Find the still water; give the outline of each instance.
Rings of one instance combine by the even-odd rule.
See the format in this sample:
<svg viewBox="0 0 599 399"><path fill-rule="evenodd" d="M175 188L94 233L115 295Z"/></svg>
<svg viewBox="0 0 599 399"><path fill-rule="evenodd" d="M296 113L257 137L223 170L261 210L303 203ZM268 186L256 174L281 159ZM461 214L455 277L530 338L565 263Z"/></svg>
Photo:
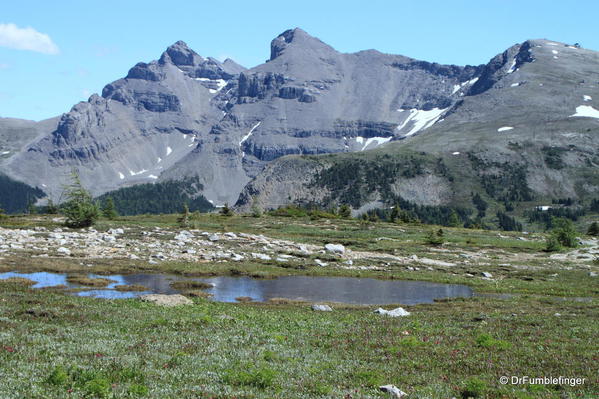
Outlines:
<svg viewBox="0 0 599 399"><path fill-rule="evenodd" d="M464 285L441 284L417 281L383 280L368 278L287 276L271 279L256 279L248 277L231 277L227 276L210 278L188 278L176 275L157 274L103 275L87 274L92 278L102 277L116 281L105 288L77 291L76 295L111 299L130 298L149 293L172 294L181 292L169 286L173 281L200 281L214 284L214 288L203 290L213 295L212 300L223 302L235 302L237 297L250 297L255 301L266 301L273 298L282 298L302 300L313 302L335 302L366 305L401 304L409 305L423 303L431 303L436 299L459 297L470 297L474 295L472 289ZM9 272L0 274L0 279L15 277L23 277L37 282L32 288L39 288L60 285L64 285L70 288L86 288L79 285L68 283L65 274L41 272L35 273L25 273ZM142 292L120 292L113 289L115 285L131 285L133 284L146 286L149 290Z"/></svg>

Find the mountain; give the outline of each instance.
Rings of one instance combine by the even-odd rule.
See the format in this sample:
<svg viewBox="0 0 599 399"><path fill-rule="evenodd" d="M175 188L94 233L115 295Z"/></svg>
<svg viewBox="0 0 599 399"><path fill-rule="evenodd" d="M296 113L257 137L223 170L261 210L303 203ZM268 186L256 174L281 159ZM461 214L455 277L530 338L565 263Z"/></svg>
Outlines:
<svg viewBox="0 0 599 399"><path fill-rule="evenodd" d="M55 129L49 129L43 137L12 157L3 169L12 177L44 189L53 199L59 199L61 187L72 168L78 169L83 181L96 194L139 183L177 179L187 176L199 176L206 197L216 203L235 202L243 187L271 161L283 155L344 152L369 149L390 140L414 133L439 117L441 112L461 99L454 86L467 87L483 68L447 66L417 61L406 57L383 54L372 50L343 55L300 29L285 31L271 42L271 59L249 71L230 60L223 62L199 56L182 41L169 47L157 61L136 64L125 78L107 85L100 96L94 95L86 102L79 103L61 117ZM416 124L407 123L401 130L395 127L408 119L407 115L396 111L401 107L417 110L410 117Z"/></svg>
<svg viewBox="0 0 599 399"><path fill-rule="evenodd" d="M0 171L17 180L39 188L57 201L70 170L77 168L85 185L97 195L138 184L196 179L203 195L214 204L235 203L244 210L256 199L266 208L294 202L351 203L354 208L403 199L428 204L462 204L470 201L470 192L480 192L490 201L526 201L565 197L584 198L597 194L597 121L592 98L599 99L598 52L543 40L530 40L510 48L481 66L442 65L370 50L344 55L298 28L284 32L271 42L271 57L266 63L247 69L230 60L222 61L202 57L180 41L167 48L157 61L136 64L123 79L117 80L61 116L45 122L0 121L0 153L10 150L0 158Z"/></svg>
<svg viewBox="0 0 599 399"><path fill-rule="evenodd" d="M469 87L455 87L463 96L446 110L440 120L420 134L367 152L316 157L286 157L269 164L264 171L247 185L240 197L238 207L247 209L254 199L266 207L296 202L315 202L325 206L348 202L355 208L392 204L400 198L421 204L436 205L472 205L472 193L481 193L487 202L506 203L512 202L551 203L552 199L573 198L585 201L599 196L599 107L594 104L599 97L599 53L574 46L543 40L530 40L513 47L495 57L483 67ZM402 107L410 115L421 111L409 111Z"/></svg>

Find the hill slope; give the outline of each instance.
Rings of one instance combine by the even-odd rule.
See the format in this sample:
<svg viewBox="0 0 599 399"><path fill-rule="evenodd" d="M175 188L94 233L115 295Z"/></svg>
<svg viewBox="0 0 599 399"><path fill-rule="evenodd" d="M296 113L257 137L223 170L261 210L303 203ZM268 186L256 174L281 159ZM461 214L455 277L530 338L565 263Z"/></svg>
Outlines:
<svg viewBox="0 0 599 399"><path fill-rule="evenodd" d="M599 97L599 53L544 40L530 40L493 58L483 69L479 78L441 120L421 134L365 153L303 158L282 158L271 164L245 188L238 203L241 208L249 206L254 197L267 207L293 202L317 202L328 205L343 202L351 203L355 207L378 201L392 203L398 197L424 204L459 204L470 203L471 192L480 192L489 201L549 201L553 198L577 198L585 200L599 194L599 106L594 104Z"/></svg>

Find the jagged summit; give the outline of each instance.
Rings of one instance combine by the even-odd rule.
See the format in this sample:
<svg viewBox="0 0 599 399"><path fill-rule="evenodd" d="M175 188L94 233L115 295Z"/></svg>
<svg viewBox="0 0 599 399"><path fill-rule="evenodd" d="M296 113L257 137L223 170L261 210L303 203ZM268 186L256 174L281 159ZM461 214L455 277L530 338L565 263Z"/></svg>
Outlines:
<svg viewBox="0 0 599 399"><path fill-rule="evenodd" d="M162 65L163 64L170 62L178 66L192 66L200 64L204 59L189 47L185 42L180 40L176 42L172 45L168 47L161 57L159 61Z"/></svg>
<svg viewBox="0 0 599 399"><path fill-rule="evenodd" d="M599 53L572 45L540 39L518 43L479 66L444 65L371 50L352 53L341 53L297 27L279 34L271 43L271 60L248 70L233 61L200 56L181 40L170 45L158 60L135 65L124 78L108 84L101 94L77 105L63 117L31 130L30 138L0 150L5 174L41 188L58 201L63 177L74 167L80 168L82 180L97 194L132 184L199 176L205 196L216 204L234 203L250 179L257 179L269 163L285 155L360 152L382 146L389 148L420 145L419 152L434 152L449 157L447 163L461 161L459 154L487 152L492 162L503 159L515 160L520 148L528 150L541 132L550 131L552 135L535 150L540 154L553 146L568 148L565 143L597 149L587 130L596 126L597 92ZM587 194L570 188L555 190L562 182L579 180L567 171L579 168L585 155L563 150L563 169L549 171L547 175L531 171L531 189L540 195L583 196ZM399 193L407 196L414 186L413 200L450 198L454 183L432 172L444 169L436 164L421 170L434 175L430 180L404 182L399 176L396 185L408 191ZM298 185L296 181L271 189L281 194L264 203L285 204ZM599 191L599 182L586 182L579 186ZM443 180L446 194L438 195L437 183ZM542 165L543 156L523 155ZM309 187L296 192L303 199ZM0 140L3 132L13 128L0 126ZM281 181L284 172L269 181ZM303 170L301 179L308 179L310 174ZM430 183L430 193L420 188ZM252 185L259 192L265 188Z"/></svg>
<svg viewBox="0 0 599 399"><path fill-rule="evenodd" d="M271 54L270 61L274 60L286 52L287 48L297 48L306 51L335 51L334 49L317 38L310 35L302 29L296 27L293 29L287 30L271 41Z"/></svg>

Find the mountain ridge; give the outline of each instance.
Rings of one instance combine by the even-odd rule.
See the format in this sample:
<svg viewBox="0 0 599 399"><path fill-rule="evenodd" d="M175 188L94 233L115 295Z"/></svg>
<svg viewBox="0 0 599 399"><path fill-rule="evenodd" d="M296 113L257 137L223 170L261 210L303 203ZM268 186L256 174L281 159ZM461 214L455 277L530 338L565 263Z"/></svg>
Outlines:
<svg viewBox="0 0 599 399"><path fill-rule="evenodd" d="M260 195L255 183L269 174L270 163L286 155L306 155L361 152L399 141L391 147L421 145L420 151L447 149L453 145L440 131L441 125L460 131L458 142L469 139L460 129L477 120L487 125L499 123L497 110L521 119L522 109L542 114L544 108L560 113L555 94L541 98L538 90L526 94L540 105L528 104L526 98L511 95L507 90L530 89L533 76L552 75L552 69L563 68L563 75L575 79L577 65L571 59L578 57L580 62L595 65L598 53L546 40L529 40L511 47L484 64L476 66L445 65L369 50L343 54L297 27L284 32L271 41L271 57L266 63L247 69L231 60L220 61L200 56L182 41L175 42L164 51L158 60L134 65L125 77L105 85L101 96L93 95L88 101L77 104L68 112L41 125L26 123L30 140L12 140L11 152L0 158L0 170L13 178L41 188L53 199L58 200L65 177L74 168L78 169L83 182L97 195L119 188L147 182L176 180L197 176L204 188L203 194L215 204L234 203L240 198L239 207L247 206L249 197ZM424 130L438 136L437 143L418 138ZM531 65L555 63L534 74ZM472 138L494 141L479 134L476 125ZM8 130L0 125L0 138L9 136ZM284 176L278 176L278 181L283 185Z"/></svg>

